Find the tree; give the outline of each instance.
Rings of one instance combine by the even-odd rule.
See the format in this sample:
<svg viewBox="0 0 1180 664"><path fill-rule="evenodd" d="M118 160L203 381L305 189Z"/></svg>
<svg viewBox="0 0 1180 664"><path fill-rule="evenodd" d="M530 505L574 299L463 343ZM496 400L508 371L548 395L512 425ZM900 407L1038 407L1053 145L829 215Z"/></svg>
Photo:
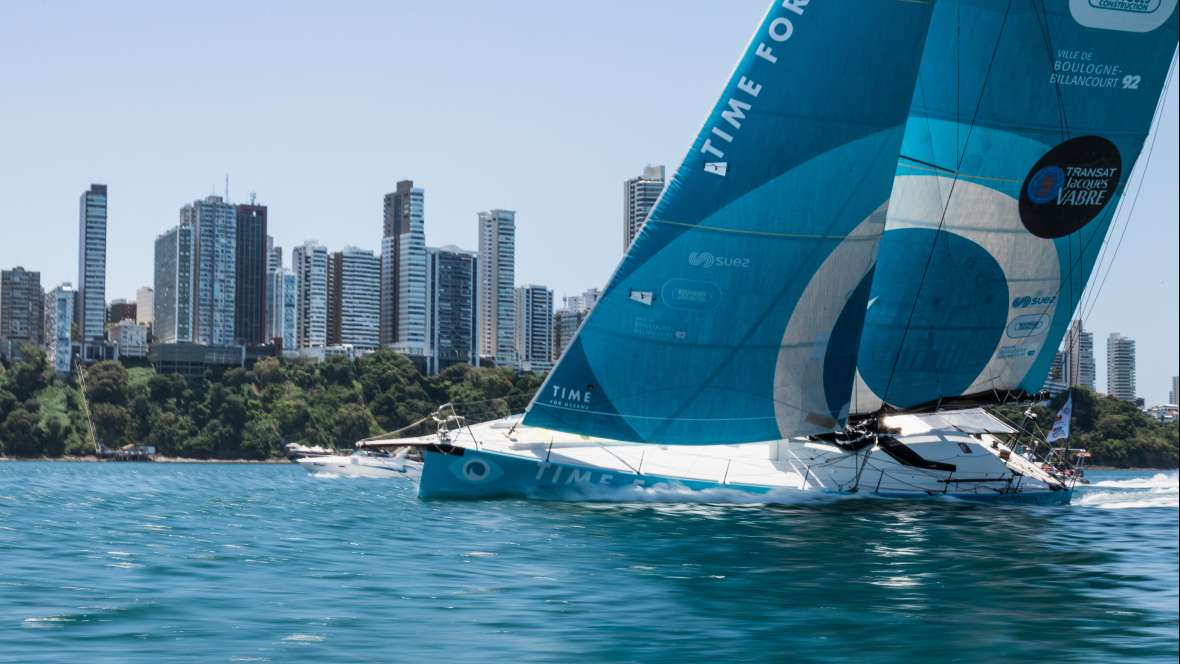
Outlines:
<svg viewBox="0 0 1180 664"><path fill-rule="evenodd" d="M248 458L261 460L273 457L280 452L282 443L277 424L273 418L264 415L255 418L250 421L242 435L241 449L244 456Z"/></svg>
<svg viewBox="0 0 1180 664"><path fill-rule="evenodd" d="M113 361L102 361L91 367L86 374L87 396L92 403L103 403L119 405L126 405L128 398L128 373L121 363Z"/></svg>
<svg viewBox="0 0 1180 664"><path fill-rule="evenodd" d="M263 387L277 384L283 381L283 375L282 364L277 358L271 357L267 357L259 360L255 365L253 371L257 382Z"/></svg>
<svg viewBox="0 0 1180 664"><path fill-rule="evenodd" d="M347 404L337 412L334 425L335 447L351 447L358 441L373 435L377 429L376 423L371 413L365 408L358 404Z"/></svg>
<svg viewBox="0 0 1180 664"><path fill-rule="evenodd" d="M14 456L36 456L40 454L40 447L36 432L39 418L36 413L30 411L22 405L14 408L0 426L0 449Z"/></svg>
<svg viewBox="0 0 1180 664"><path fill-rule="evenodd" d="M122 406L104 402L99 402L91 405L91 412L94 419L94 427L99 441L108 448L118 448L125 444L130 422L130 416L126 408Z"/></svg>

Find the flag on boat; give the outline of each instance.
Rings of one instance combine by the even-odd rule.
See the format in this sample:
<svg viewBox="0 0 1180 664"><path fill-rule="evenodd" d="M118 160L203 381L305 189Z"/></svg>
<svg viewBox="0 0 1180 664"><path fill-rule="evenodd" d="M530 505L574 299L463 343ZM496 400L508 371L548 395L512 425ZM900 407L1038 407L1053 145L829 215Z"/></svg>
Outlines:
<svg viewBox="0 0 1180 664"><path fill-rule="evenodd" d="M1054 420L1054 424L1047 437L1046 442L1051 443L1060 440L1068 439L1070 435L1070 423L1072 415L1072 393L1058 412Z"/></svg>

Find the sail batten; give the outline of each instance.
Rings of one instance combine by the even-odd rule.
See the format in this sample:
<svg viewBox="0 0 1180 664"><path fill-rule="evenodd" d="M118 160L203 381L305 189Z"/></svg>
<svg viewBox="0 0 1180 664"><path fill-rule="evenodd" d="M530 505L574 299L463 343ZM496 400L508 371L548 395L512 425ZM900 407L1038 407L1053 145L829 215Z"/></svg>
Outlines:
<svg viewBox="0 0 1180 664"><path fill-rule="evenodd" d="M707 444L748 442L837 429L847 416L859 337L872 269L931 11L930 3L863 0L852 13L839 2L773 2L694 143L589 316L526 412L525 424L619 440L676 444Z"/></svg>

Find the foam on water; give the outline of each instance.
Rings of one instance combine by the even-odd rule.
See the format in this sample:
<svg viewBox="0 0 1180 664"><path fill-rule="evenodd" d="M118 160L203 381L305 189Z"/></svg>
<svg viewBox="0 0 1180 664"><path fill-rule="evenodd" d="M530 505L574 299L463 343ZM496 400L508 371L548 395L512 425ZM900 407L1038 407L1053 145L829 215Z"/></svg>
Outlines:
<svg viewBox="0 0 1180 664"><path fill-rule="evenodd" d="M1158 473L1149 478L1134 478L1122 480L1105 480L1096 482L1083 488L1073 502L1081 506L1110 509L1157 508L1180 508L1180 476L1176 473Z"/></svg>

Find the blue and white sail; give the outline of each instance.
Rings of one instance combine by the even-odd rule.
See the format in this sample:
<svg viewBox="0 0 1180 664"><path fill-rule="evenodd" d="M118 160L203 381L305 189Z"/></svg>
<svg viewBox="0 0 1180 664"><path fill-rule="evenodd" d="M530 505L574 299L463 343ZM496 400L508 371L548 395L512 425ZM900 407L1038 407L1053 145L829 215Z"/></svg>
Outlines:
<svg viewBox="0 0 1180 664"><path fill-rule="evenodd" d="M776 0L754 35L699 136L605 289L603 296L531 404L524 421L528 425L627 441L694 444L749 442L838 429L847 416L869 283L932 8L927 1L857 0L854 12L842 1Z"/></svg>
<svg viewBox="0 0 1180 664"><path fill-rule="evenodd" d="M1093 269L1118 204L1148 134L1177 44L1177 0L940 0L934 10L881 243L861 345L854 413L919 408L964 398L994 398L1039 391Z"/></svg>

